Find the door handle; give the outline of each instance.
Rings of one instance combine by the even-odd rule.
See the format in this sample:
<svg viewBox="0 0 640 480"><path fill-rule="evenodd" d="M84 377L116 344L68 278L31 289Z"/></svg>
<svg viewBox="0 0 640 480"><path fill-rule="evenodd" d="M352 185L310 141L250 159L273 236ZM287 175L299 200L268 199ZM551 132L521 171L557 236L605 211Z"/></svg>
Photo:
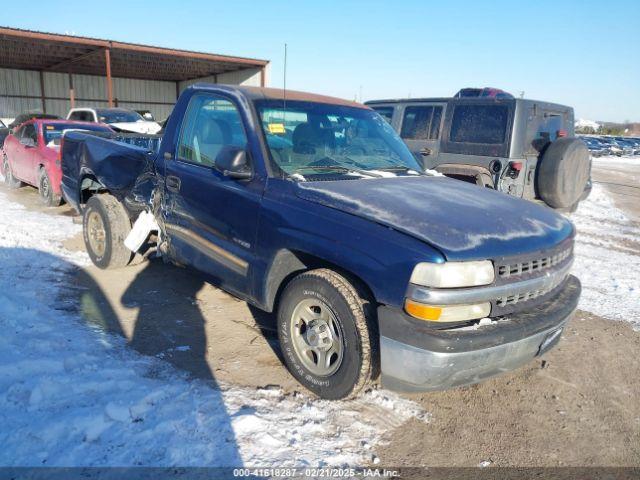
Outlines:
<svg viewBox="0 0 640 480"><path fill-rule="evenodd" d="M432 150L426 147L422 149L418 152L423 156L428 156L432 154Z"/></svg>
<svg viewBox="0 0 640 480"><path fill-rule="evenodd" d="M179 192L181 186L181 182L179 178L175 176L169 175L171 176L167 176L165 181L167 189L172 192L177 193Z"/></svg>

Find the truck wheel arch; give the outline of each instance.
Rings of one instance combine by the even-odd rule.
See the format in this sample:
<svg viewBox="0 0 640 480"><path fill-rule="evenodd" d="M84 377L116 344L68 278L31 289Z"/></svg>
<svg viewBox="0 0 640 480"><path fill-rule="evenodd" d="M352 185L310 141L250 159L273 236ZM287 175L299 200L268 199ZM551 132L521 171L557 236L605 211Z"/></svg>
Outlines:
<svg viewBox="0 0 640 480"><path fill-rule="evenodd" d="M90 197L98 193L105 193L109 190L97 180L96 177L91 174L84 175L79 183L79 205L85 205Z"/></svg>
<svg viewBox="0 0 640 480"><path fill-rule="evenodd" d="M321 268L330 269L344 276L360 291L370 299L375 302L375 296L372 290L367 283L360 277L352 272L332 263L322 258L304 252L286 249L282 249L277 252L269 267L264 285L264 291L265 309L270 312L274 311L277 307L278 298L290 280L291 280L297 275L305 271Z"/></svg>

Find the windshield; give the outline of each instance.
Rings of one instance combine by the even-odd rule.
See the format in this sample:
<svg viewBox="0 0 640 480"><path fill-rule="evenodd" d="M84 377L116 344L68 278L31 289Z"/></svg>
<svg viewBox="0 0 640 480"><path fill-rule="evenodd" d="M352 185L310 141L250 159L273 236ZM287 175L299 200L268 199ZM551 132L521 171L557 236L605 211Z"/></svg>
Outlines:
<svg viewBox="0 0 640 480"><path fill-rule="evenodd" d="M120 110L96 110L99 122L110 124L117 123L128 123L135 122L144 121L141 115L136 112L132 111Z"/></svg>
<svg viewBox="0 0 640 480"><path fill-rule="evenodd" d="M60 123L47 123L43 125L43 132L44 144L48 146L60 145L60 139L66 131L74 130L75 131L87 131L110 132L112 131L108 128L103 126L87 124L85 125L75 125Z"/></svg>
<svg viewBox="0 0 640 480"><path fill-rule="evenodd" d="M392 128L380 115L368 109L346 106L299 101L286 101L286 109L282 100L255 101L273 161L285 175L330 175L343 174L365 176L383 176L381 172L409 172L415 174L421 170L419 164Z"/></svg>

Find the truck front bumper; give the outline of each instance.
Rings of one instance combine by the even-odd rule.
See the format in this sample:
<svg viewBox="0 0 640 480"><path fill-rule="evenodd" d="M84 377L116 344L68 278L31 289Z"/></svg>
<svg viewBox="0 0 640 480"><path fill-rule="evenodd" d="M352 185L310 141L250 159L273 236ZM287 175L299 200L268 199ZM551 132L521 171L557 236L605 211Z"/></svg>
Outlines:
<svg viewBox="0 0 640 480"><path fill-rule="evenodd" d="M427 391L440 390L477 383L487 378L519 367L552 348L559 340L564 327L577 307L581 289L579 279L569 276L544 303L536 305L531 311L523 312L496 319L491 325L443 330L436 330L425 322L410 317L399 308L384 306L378 308L382 378L383 387L398 391Z"/></svg>

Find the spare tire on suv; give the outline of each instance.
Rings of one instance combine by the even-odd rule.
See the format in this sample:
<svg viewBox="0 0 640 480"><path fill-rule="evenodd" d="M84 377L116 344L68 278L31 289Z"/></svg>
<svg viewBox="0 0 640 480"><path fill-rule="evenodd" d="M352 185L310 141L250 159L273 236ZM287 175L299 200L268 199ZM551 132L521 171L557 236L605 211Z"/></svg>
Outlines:
<svg viewBox="0 0 640 480"><path fill-rule="evenodd" d="M550 206L554 208L570 208L579 201L584 192L590 177L591 163L589 152L584 142L577 138L560 138L548 145L538 166L536 185L539 196Z"/></svg>

